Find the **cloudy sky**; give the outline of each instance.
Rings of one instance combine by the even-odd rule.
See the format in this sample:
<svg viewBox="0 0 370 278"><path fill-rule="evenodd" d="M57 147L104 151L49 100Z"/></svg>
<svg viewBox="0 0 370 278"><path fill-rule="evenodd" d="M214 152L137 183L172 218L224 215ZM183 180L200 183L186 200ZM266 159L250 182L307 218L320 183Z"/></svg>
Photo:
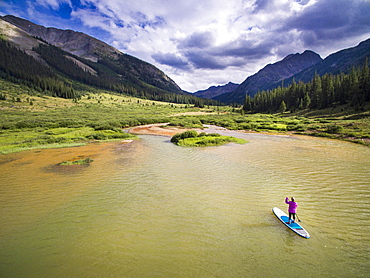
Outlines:
<svg viewBox="0 0 370 278"><path fill-rule="evenodd" d="M324 58L328 55L341 49L351 47L370 37L370 0L0 0L0 15L12 14L45 26L80 31L104 41L123 52L134 56L153 64L165 72L184 90L191 92L208 88L213 85L222 85L231 82L240 83L266 65L280 60L290 53L301 53L307 49L315 51Z"/></svg>

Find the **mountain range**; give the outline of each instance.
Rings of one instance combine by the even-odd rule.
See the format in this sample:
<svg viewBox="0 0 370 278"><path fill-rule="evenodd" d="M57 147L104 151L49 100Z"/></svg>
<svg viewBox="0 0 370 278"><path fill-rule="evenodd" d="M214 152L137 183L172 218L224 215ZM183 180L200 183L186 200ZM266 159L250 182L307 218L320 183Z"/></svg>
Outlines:
<svg viewBox="0 0 370 278"><path fill-rule="evenodd" d="M280 86L286 86L292 83L293 79L297 82L301 81L305 83L310 81L314 78L315 74L322 76L326 74L332 74L349 73L353 67L361 67L364 63L367 57L370 57L370 39L362 42L357 46L336 52L323 59L315 52L307 50L300 54L290 54L280 61L266 66L255 74L246 78L235 90L223 93L212 97L214 99L224 103L243 103L246 95L253 97L257 92L262 91L271 90ZM206 93L209 89L203 91L203 96L207 97Z"/></svg>
<svg viewBox="0 0 370 278"><path fill-rule="evenodd" d="M269 64L255 74L249 77L237 87L234 91L217 96L216 99L226 103L243 103L246 95L254 96L259 91L267 90L273 88L275 84L279 83L283 80L292 76L313 65L322 61L322 58L314 52L310 51L306 51L301 54L291 54L285 57L284 59L273 64Z"/></svg>
<svg viewBox="0 0 370 278"><path fill-rule="evenodd" d="M201 90L194 93L197 97L206 98L214 98L225 93L227 93L235 90L239 85L239 84L234 83L230 82L226 85L212 86L205 90Z"/></svg>
<svg viewBox="0 0 370 278"><path fill-rule="evenodd" d="M0 59L0 70L1 76L13 81L22 82L22 84L37 83L35 87L40 91L51 91L55 95L55 85L51 89L44 83L52 81L39 81L40 78L54 78L55 82L64 83L63 87L81 88L81 86L91 86L103 89L132 95L138 97L164 101L197 104L200 100L206 104L214 104L218 102L208 99L201 99L184 91L167 75L153 65L130 55L123 53L111 46L99 40L80 32L45 27L11 15L0 17L0 38L8 43L2 46L6 50L2 52L14 53L9 61L11 54ZM28 69L30 63L45 75L39 74L34 70ZM29 55L34 59L29 63ZM16 52L16 49L23 52ZM81 85L76 85L77 81ZM23 69L22 65L26 65Z"/></svg>
<svg viewBox="0 0 370 278"><path fill-rule="evenodd" d="M315 52L307 50L302 53L290 54L280 61L267 65L255 74L246 78L241 84L229 83L223 86L213 86L206 90L199 91L193 94L185 92L169 77L163 72L151 64L124 53L99 40L80 32L45 27L11 15L0 17L0 42L5 41L9 43L1 46L3 50L0 59L0 76L9 80L32 86L43 92L52 91L58 96L71 97L75 94L58 94L61 87L71 90L85 86L91 86L144 98L163 101L201 104L234 103L243 104L246 95L253 96L260 91L269 90L292 83L293 79L297 82L307 82L313 79L314 75L348 73L352 67L362 66L366 58L370 56L370 38L357 46L339 51L323 59Z"/></svg>
<svg viewBox="0 0 370 278"><path fill-rule="evenodd" d="M129 79L138 85L145 87L143 83L154 86L167 91L181 93L181 89L177 84L161 71L150 64L129 55L124 54L111 46L101 41L87 35L83 33L70 30L62 30L55 28L48 28L35 24L31 22L11 15L8 15L0 18L13 26L5 25L2 21L3 29L11 29L11 35L8 35L9 40L36 56L32 48L40 42L33 42L29 35L36 39L40 39L49 44L56 46L65 51L78 57L95 62L104 59L109 60L113 62L122 69L126 68L125 73ZM20 38L28 38L26 43L19 43L22 39ZM84 68L90 68L81 61L80 66ZM16 25L19 29L13 27Z"/></svg>

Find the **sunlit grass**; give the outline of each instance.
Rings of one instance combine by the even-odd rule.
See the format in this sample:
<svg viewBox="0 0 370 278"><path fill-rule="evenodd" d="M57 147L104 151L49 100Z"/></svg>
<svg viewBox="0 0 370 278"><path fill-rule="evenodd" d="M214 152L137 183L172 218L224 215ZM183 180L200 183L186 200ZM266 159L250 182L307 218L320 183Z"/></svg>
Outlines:
<svg viewBox="0 0 370 278"><path fill-rule="evenodd" d="M66 146L85 143L96 140L111 140L126 139L129 135L121 129L141 125L168 122L172 125L187 128L201 128L204 124L220 126L232 130L243 130L256 132L293 133L325 137L370 145L370 105L363 111L355 111L345 106L314 111L307 110L295 113L273 114L242 114L240 110L228 106L218 107L206 107L202 109L186 104L176 104L135 98L130 96L113 94L96 89L90 92L83 92L81 99L75 100L57 98L43 95L27 87L14 84L0 80L0 93L6 96L6 100L0 100L0 153L6 153L33 148L39 148L47 146Z"/></svg>
<svg viewBox="0 0 370 278"><path fill-rule="evenodd" d="M229 136L201 136L203 137L190 138L182 139L176 144L180 146L195 147L217 146L219 146L230 143L244 144L248 142L247 141L243 139L238 138Z"/></svg>
<svg viewBox="0 0 370 278"><path fill-rule="evenodd" d="M175 135L171 138L171 142L175 144L180 146L193 147L219 146L229 143L233 143L242 144L247 143L247 141L243 139L230 136L223 136L217 133L213 133L207 134L203 132L199 134L195 130L190 130Z"/></svg>
<svg viewBox="0 0 370 278"><path fill-rule="evenodd" d="M94 140L114 140L133 139L137 138L136 136L126 133L121 130L100 130L98 131L89 127L83 127L79 128L58 128L41 130L41 128L35 129L29 129L1 131L0 136L0 153L2 154L37 148L52 148L61 147L82 145Z"/></svg>

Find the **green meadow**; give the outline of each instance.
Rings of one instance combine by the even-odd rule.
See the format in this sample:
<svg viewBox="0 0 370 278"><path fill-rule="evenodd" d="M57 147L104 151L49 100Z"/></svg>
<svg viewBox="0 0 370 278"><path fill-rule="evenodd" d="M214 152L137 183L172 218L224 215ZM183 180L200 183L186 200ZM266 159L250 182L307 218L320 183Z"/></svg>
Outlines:
<svg viewBox="0 0 370 278"><path fill-rule="evenodd" d="M97 89L90 92L85 92L80 99L65 99L42 95L29 88L0 80L0 93L2 97L0 101L0 150L2 154L37 148L50 148L80 145L95 141L134 139L138 137L123 131L127 128L140 125L169 122L170 125L188 128L201 128L204 124L220 126L233 130L243 130L257 132L290 133L325 137L349 141L366 145L370 145L370 109L369 105L362 111L354 111L345 106L312 111L307 110L296 113L262 114L244 114L241 108L235 108L228 106L210 106L202 108L198 108L188 104L177 104L141 99L123 95L116 95Z"/></svg>

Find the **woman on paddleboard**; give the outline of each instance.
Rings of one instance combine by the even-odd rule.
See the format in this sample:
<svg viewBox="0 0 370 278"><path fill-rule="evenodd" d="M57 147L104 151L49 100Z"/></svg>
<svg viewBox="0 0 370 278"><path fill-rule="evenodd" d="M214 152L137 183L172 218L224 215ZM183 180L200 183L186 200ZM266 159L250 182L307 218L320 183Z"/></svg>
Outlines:
<svg viewBox="0 0 370 278"><path fill-rule="evenodd" d="M288 213L289 211L289 222L288 220L287 224L291 224L291 220L293 217L293 223L295 222L295 218L297 209L298 206L293 197L291 197L291 201L290 202L288 197L286 197L285 202L287 204L289 204Z"/></svg>

